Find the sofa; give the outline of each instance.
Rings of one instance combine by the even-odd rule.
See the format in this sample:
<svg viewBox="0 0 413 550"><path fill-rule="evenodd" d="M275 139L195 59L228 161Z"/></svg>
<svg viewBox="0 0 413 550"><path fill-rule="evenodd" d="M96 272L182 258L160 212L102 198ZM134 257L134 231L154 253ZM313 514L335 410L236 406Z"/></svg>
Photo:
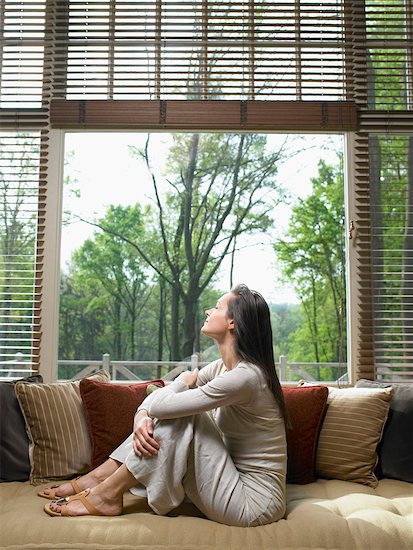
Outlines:
<svg viewBox="0 0 413 550"><path fill-rule="evenodd" d="M162 386L162 380L123 386L110 382L107 372L102 371L80 381L44 384L38 376L17 381L0 382L1 413L0 496L0 548L11 550L47 549L146 550L274 550L278 549L409 550L413 549L413 439L410 434L413 423L413 385L400 385L359 381L354 388L330 388L323 385L283 387L291 425L287 432L288 463L287 478L287 507L285 518L274 524L250 528L230 527L207 520L190 502L184 502L166 517L154 515L144 499L125 494L124 513L118 517L51 518L43 512L45 500L36 495L41 486L74 477L99 464L130 431L134 412L147 393Z"/></svg>

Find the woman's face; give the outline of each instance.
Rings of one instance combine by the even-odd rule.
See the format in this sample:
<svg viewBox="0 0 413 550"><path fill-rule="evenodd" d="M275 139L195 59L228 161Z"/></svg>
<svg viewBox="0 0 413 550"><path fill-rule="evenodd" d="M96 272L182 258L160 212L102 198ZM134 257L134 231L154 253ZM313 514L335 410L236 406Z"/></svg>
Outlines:
<svg viewBox="0 0 413 550"><path fill-rule="evenodd" d="M201 330L203 334L218 340L222 339L233 327L233 320L228 318L228 302L232 297L231 293L227 293L218 300L216 306L206 310L206 319Z"/></svg>

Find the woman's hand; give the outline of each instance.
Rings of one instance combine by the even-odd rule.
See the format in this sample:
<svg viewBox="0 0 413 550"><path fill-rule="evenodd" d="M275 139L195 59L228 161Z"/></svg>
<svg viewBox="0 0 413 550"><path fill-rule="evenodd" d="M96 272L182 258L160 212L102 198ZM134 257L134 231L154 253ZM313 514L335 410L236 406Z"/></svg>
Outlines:
<svg viewBox="0 0 413 550"><path fill-rule="evenodd" d="M140 457L143 456L152 456L157 454L160 446L156 439L153 436L153 421L148 415L146 410L142 410L135 414L133 430L133 448L136 455Z"/></svg>
<svg viewBox="0 0 413 550"><path fill-rule="evenodd" d="M185 371L180 374L175 380L178 380L183 382L189 386L191 388L195 387L199 371L198 367L192 371Z"/></svg>

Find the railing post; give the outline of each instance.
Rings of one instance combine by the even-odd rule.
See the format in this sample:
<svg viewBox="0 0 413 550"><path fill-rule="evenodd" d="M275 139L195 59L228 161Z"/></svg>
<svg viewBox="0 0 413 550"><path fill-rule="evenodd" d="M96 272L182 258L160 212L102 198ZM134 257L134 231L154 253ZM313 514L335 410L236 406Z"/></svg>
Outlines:
<svg viewBox="0 0 413 550"><path fill-rule="evenodd" d="M195 368L198 368L199 362L199 357L197 353L195 353L191 355L191 371L195 370Z"/></svg>
<svg viewBox="0 0 413 550"><path fill-rule="evenodd" d="M279 358L280 370L280 381L287 381L287 357L283 355L282 354Z"/></svg>
<svg viewBox="0 0 413 550"><path fill-rule="evenodd" d="M109 374L110 372L110 354L106 353L102 355L102 368L108 372Z"/></svg>
<svg viewBox="0 0 413 550"><path fill-rule="evenodd" d="M24 367L19 363L22 363L24 359L23 353L21 352L16 352L14 359L15 359L15 368L18 369L21 367ZM22 373L20 372L16 372L17 376L21 377L22 375ZM27 366L24 366L26 370Z"/></svg>

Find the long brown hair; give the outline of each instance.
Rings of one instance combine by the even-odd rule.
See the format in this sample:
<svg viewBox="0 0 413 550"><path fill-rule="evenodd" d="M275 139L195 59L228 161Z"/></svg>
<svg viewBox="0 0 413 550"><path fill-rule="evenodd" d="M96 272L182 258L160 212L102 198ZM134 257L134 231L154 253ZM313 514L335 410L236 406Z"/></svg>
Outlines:
<svg viewBox="0 0 413 550"><path fill-rule="evenodd" d="M281 386L276 372L273 348L272 331L269 308L267 303L261 294L248 288L245 284L239 284L230 290L234 296L228 300L228 317L234 320L235 351L241 359L256 365L262 369L268 385L273 394L287 425L288 417Z"/></svg>

